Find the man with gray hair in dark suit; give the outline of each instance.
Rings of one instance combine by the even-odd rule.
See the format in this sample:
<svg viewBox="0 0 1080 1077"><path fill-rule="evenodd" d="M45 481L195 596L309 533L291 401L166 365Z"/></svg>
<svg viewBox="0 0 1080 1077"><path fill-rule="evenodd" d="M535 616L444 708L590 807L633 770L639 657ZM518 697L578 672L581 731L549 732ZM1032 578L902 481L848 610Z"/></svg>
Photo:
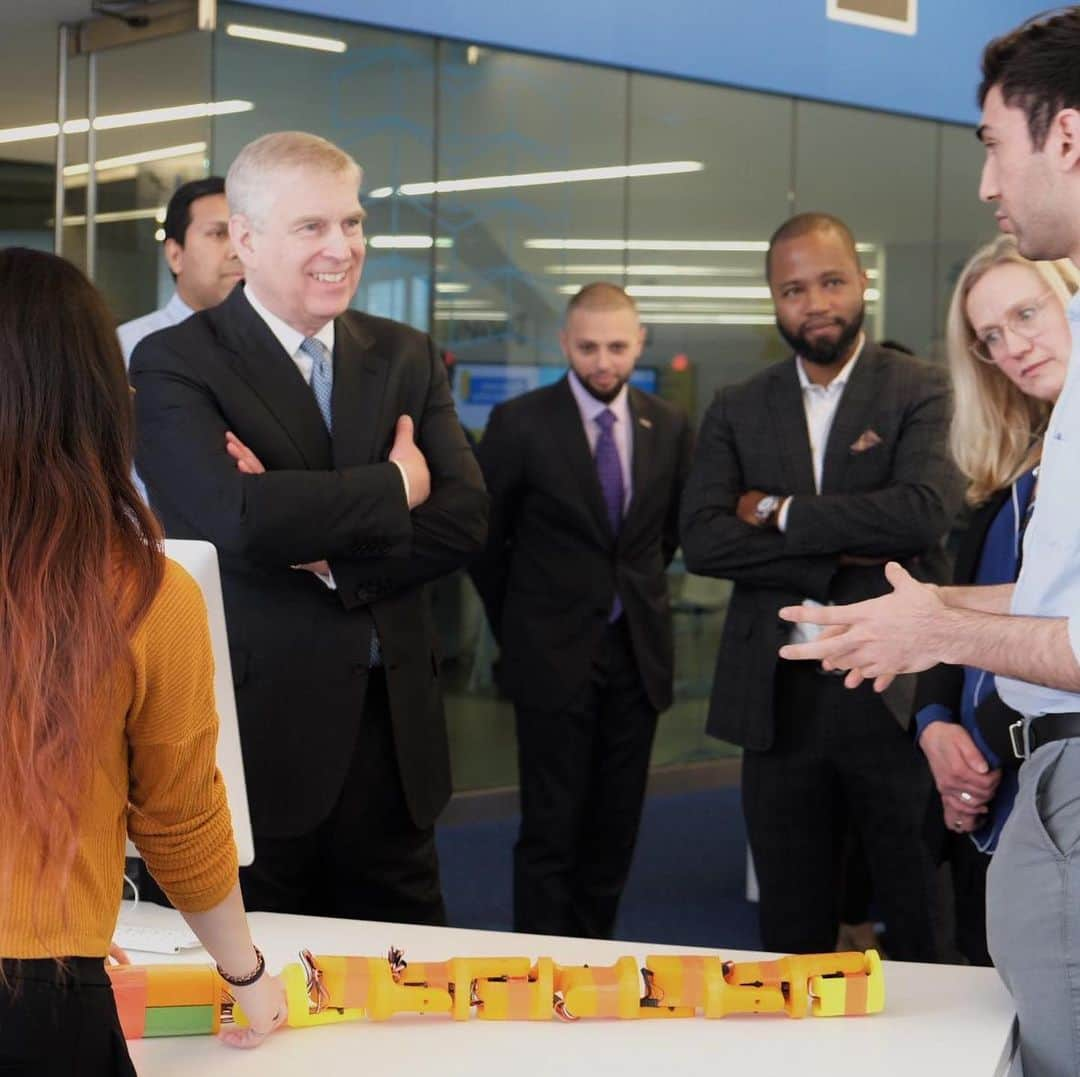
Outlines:
<svg viewBox="0 0 1080 1077"><path fill-rule="evenodd" d="M887 925L890 957L933 961L933 872L920 835L930 776L903 727L910 719L912 683L899 682L883 700L870 689L852 693L816 662L778 663L777 649L792 632L776 615L782 605L844 602L885 593L884 562L899 559L921 578L942 581L947 573L943 540L960 505L961 487L945 448L950 401L944 370L869 341L863 329L865 277L850 230L837 218L815 212L790 218L771 238L765 266L780 332L794 355L744 382L721 390L706 414L680 517L686 565L692 572L731 579L735 584L719 653L707 727L710 734L743 746L742 795L750 843L760 884L762 941L766 949L784 952L830 952L836 943L839 918L838 868L846 820L852 821L865 851L876 898Z"/></svg>

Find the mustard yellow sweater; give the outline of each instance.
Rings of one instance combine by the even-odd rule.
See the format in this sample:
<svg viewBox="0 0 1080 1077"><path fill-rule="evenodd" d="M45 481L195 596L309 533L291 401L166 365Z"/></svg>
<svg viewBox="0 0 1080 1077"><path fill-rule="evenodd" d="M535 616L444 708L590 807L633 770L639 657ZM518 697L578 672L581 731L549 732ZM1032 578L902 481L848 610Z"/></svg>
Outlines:
<svg viewBox="0 0 1080 1077"><path fill-rule="evenodd" d="M61 893L43 893L36 880L34 848L17 853L12 887L0 896L0 957L105 956L111 940L122 894L125 836L130 835L154 877L179 910L202 912L220 903L237 882L237 859L224 785L215 763L218 723L213 694L213 664L205 606L198 586L182 568L169 561L159 593L131 641L132 661L120 661L99 695L106 713L92 774L80 816L75 857L68 881ZM0 818L0 835L12 833L10 825Z"/></svg>

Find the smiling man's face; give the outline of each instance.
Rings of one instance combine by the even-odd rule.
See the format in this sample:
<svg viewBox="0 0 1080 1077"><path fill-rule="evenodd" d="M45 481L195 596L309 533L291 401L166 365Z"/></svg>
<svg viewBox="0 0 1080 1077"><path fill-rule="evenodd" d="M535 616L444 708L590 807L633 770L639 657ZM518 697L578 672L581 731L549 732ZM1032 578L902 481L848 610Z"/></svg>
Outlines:
<svg viewBox="0 0 1080 1077"><path fill-rule="evenodd" d="M258 221L236 214L229 223L237 253L244 264L246 281L267 308L299 332L309 337L347 309L359 283L365 255L363 224L364 213L358 200L359 176L351 170L331 172L309 168L293 168L270 174Z"/></svg>

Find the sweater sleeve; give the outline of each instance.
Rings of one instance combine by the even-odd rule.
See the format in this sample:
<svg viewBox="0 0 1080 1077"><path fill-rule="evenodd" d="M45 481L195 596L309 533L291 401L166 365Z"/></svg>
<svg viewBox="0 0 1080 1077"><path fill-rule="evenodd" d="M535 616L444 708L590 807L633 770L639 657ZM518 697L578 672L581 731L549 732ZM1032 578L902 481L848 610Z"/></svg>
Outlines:
<svg viewBox="0 0 1080 1077"><path fill-rule="evenodd" d="M237 882L237 855L224 783L216 765L218 722L214 698L214 668L206 610L198 585L176 564L168 561L163 585L133 643L136 682L133 704L128 716L129 770L128 832L151 873L178 910L190 912L206 911L222 901Z"/></svg>

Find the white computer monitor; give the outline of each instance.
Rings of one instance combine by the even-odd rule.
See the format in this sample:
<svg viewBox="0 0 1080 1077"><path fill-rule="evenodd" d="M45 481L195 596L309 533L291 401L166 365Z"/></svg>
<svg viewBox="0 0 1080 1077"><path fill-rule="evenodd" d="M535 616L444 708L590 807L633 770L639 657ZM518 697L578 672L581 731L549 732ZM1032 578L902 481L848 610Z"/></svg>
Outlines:
<svg viewBox="0 0 1080 1077"><path fill-rule="evenodd" d="M205 541L168 539L164 543L164 553L184 568L194 579L201 589L207 609L215 669L215 698L219 721L217 763L225 781L240 865L248 865L254 861L254 850L239 733L217 554L214 545ZM128 841L128 855L137 856L137 849Z"/></svg>

